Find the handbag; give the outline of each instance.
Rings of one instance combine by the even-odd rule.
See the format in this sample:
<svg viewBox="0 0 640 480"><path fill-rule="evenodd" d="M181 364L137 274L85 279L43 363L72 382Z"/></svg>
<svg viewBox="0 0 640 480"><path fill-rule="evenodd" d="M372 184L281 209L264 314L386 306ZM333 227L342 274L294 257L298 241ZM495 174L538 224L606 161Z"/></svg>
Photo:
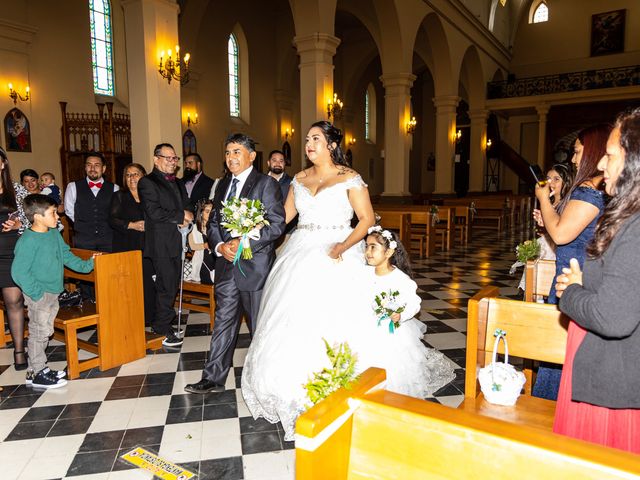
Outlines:
<svg viewBox="0 0 640 480"><path fill-rule="evenodd" d="M82 296L80 290L69 291L65 289L62 293L61 292L58 297L59 307L67 307L82 306Z"/></svg>
<svg viewBox="0 0 640 480"><path fill-rule="evenodd" d="M524 373L516 370L513 366L509 364L508 347L506 336L506 331L497 328L494 333L495 339L491 364L480 369L478 376L482 392L485 398L489 403L507 406L514 406L526 381ZM505 349L505 362L496 362L498 345L501 339L503 340Z"/></svg>
<svg viewBox="0 0 640 480"><path fill-rule="evenodd" d="M193 268L191 260L186 259L184 263L183 272L183 279L187 281L193 280L192 279Z"/></svg>

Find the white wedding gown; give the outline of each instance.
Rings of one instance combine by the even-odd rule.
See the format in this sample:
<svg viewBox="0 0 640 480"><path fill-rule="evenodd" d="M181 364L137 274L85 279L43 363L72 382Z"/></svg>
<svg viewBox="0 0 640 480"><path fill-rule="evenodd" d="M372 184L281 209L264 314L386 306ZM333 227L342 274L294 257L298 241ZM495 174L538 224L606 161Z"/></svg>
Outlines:
<svg viewBox="0 0 640 480"><path fill-rule="evenodd" d="M350 224L354 212L348 199L348 190L366 187L361 177L357 176L349 180L326 188L313 197L308 189L294 179L292 183L296 208L299 214L298 225L275 262L265 285L255 333L244 364L242 379L242 391L245 402L254 418L263 417L272 423L282 422L286 440L294 440L295 419L310 405L304 387L313 373L329 365L323 338L331 344L347 341L359 358L358 372L381 363L371 349L380 342L373 340L380 335L370 313L372 300L369 268L365 263L363 242L358 243L343 254L341 262L335 262L327 254L332 245L345 239L352 230ZM414 352L426 349L416 338L406 347ZM414 358L424 356L417 352Z"/></svg>

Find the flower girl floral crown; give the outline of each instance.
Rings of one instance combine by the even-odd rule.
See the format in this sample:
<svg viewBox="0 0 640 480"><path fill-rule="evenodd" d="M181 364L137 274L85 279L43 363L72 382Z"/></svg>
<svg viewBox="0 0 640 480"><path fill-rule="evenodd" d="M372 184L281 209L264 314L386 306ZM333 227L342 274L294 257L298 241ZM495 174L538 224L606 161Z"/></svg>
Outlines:
<svg viewBox="0 0 640 480"><path fill-rule="evenodd" d="M389 248L396 249L398 245L396 241L394 240L391 232L387 230L382 229L381 225L374 225L368 229L368 235L373 234L371 233L376 233L380 235L387 241Z"/></svg>

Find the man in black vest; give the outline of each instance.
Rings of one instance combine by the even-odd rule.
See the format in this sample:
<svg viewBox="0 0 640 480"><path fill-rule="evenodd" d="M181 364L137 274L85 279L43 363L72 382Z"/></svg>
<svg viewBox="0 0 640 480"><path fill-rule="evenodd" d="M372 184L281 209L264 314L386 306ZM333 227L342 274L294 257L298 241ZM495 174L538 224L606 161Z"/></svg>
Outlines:
<svg viewBox="0 0 640 480"><path fill-rule="evenodd" d="M154 168L151 173L141 179L138 184L138 191L144 212L145 228L145 237L144 256L150 258L156 273L156 299L155 314L151 322L153 332L164 335L163 346L180 346L183 341L170 326L175 314L174 304L181 280L181 257L182 251L181 236L178 229L193 221L193 215L187 208L189 201L183 184L176 181L175 173L179 159L172 145L163 142L154 148Z"/></svg>
<svg viewBox="0 0 640 480"><path fill-rule="evenodd" d="M184 160L184 168L182 180L191 204L195 207L200 200L209 198L211 190L214 180L208 176L203 171L203 162L201 156L197 153L189 153Z"/></svg>
<svg viewBox="0 0 640 480"><path fill-rule="evenodd" d="M109 216L111 200L114 192L120 188L102 177L106 169L105 158L101 153L91 152L85 156L85 178L68 184L65 193L64 200L65 212L67 216L74 223L74 247L95 250L105 252L111 252L113 231L109 224Z"/></svg>

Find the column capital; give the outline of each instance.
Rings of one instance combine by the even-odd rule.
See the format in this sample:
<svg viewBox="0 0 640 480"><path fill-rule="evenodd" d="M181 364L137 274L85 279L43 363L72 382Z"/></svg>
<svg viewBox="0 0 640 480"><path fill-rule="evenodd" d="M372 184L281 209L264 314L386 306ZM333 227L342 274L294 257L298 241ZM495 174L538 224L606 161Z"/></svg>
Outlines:
<svg viewBox="0 0 640 480"><path fill-rule="evenodd" d="M461 99L461 97L453 95L441 95L443 96L434 97L432 100L438 112L442 111L455 110L457 107Z"/></svg>
<svg viewBox="0 0 640 480"><path fill-rule="evenodd" d="M384 74L379 77L385 89L396 87L402 87L411 88L413 84L417 77L411 73L394 73Z"/></svg>
<svg viewBox="0 0 640 480"><path fill-rule="evenodd" d="M485 121L487 119L490 112L486 109L474 109L468 111L468 114L471 121L471 123L481 123Z"/></svg>
<svg viewBox="0 0 640 480"><path fill-rule="evenodd" d="M546 104L540 104L535 106L537 112L540 117L546 117L550 109L550 105Z"/></svg>
<svg viewBox="0 0 640 480"><path fill-rule="evenodd" d="M336 52L338 46L342 41L338 38L329 34L317 32L315 34L294 37L292 42L301 58L301 63L311 62L309 61L328 63L332 63L332 59Z"/></svg>

